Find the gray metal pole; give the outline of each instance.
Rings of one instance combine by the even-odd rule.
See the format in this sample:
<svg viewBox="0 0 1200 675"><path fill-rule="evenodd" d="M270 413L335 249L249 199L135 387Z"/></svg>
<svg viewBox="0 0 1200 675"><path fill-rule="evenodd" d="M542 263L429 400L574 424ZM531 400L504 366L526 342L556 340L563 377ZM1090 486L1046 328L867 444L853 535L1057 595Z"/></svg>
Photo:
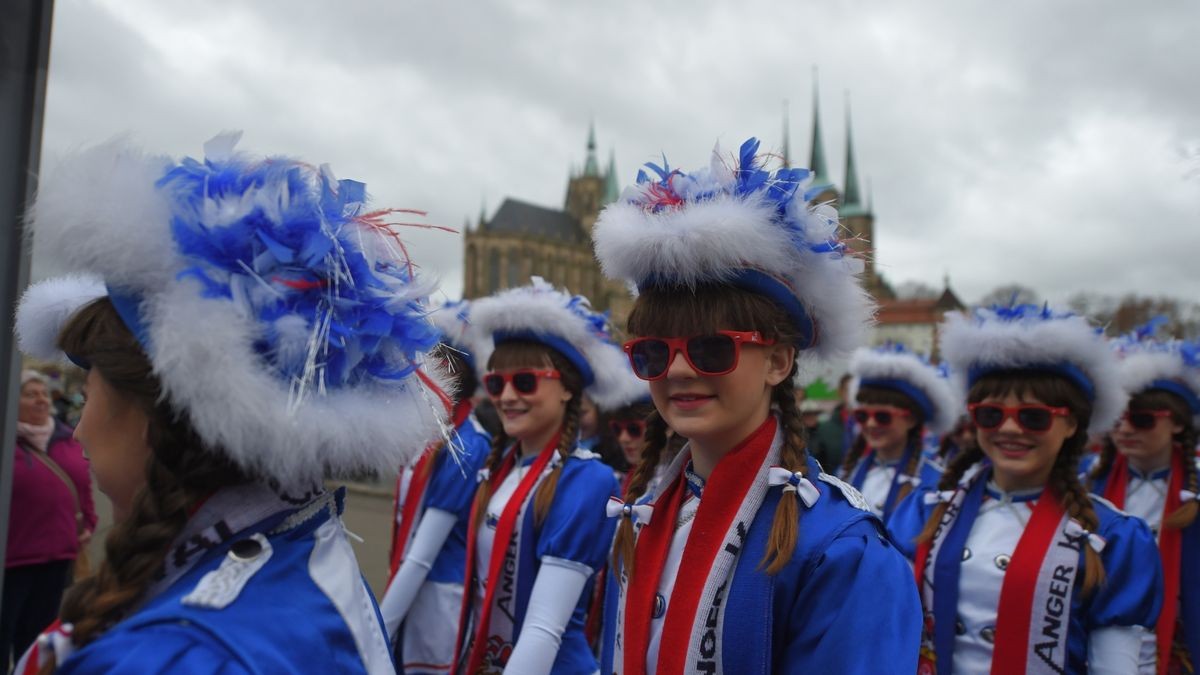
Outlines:
<svg viewBox="0 0 1200 675"><path fill-rule="evenodd" d="M20 365L20 358L15 348L12 321L17 301L29 278L30 258L24 245L22 215L33 191L39 166L53 8L53 0L4 0L0 10L0 316L4 317L0 338L0 376L2 419L0 423L0 559L5 555L9 518ZM3 578L0 574L0 594L3 590Z"/></svg>

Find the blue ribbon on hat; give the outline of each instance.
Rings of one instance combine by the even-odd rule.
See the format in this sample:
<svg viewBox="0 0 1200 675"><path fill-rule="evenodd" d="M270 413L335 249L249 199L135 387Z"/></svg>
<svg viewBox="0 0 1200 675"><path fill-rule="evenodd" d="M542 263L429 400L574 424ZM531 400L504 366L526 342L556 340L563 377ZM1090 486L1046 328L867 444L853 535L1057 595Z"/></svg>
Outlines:
<svg viewBox="0 0 1200 675"><path fill-rule="evenodd" d="M916 403L923 413L925 422L934 419L936 412L935 407L931 400L926 393L906 380L895 378L863 378L859 385L894 390L905 395Z"/></svg>

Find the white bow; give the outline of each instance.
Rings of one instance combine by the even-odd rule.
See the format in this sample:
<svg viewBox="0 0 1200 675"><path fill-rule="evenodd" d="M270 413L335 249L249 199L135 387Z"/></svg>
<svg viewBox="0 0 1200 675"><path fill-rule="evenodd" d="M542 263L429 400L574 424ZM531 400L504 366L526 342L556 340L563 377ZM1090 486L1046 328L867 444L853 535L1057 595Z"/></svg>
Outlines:
<svg viewBox="0 0 1200 675"><path fill-rule="evenodd" d="M1200 499L1200 495L1193 491L1185 489L1180 491L1180 499L1184 502L1194 501L1195 500Z"/></svg>
<svg viewBox="0 0 1200 675"><path fill-rule="evenodd" d="M1098 553L1102 552L1106 545L1106 540L1099 535L1091 532L1082 526L1078 521L1072 519L1068 521L1065 530L1067 536L1077 540L1085 538L1090 546Z"/></svg>
<svg viewBox="0 0 1200 675"><path fill-rule="evenodd" d="M927 492L924 496L924 504L931 505L941 502L949 503L952 499L956 491L949 490L947 491L933 491Z"/></svg>
<svg viewBox="0 0 1200 675"><path fill-rule="evenodd" d="M651 519L653 511L652 505L648 503L644 504L630 504L623 501L617 497L610 497L606 505L606 513L609 518L622 516L626 517L635 518L638 523L643 524L648 524Z"/></svg>
<svg viewBox="0 0 1200 675"><path fill-rule="evenodd" d="M919 477L902 473L897 476L897 481L900 483L904 483L911 484L914 488L920 485L921 481L920 481Z"/></svg>
<svg viewBox="0 0 1200 675"><path fill-rule="evenodd" d="M773 466L769 468L768 479L768 485L773 486L785 485L783 492L795 491L801 500L809 509L819 499L820 493L816 486L800 472L792 472L780 466Z"/></svg>
<svg viewBox="0 0 1200 675"><path fill-rule="evenodd" d="M477 483L481 483L486 482L490 479L490 468L484 467L478 471L477 476Z"/></svg>

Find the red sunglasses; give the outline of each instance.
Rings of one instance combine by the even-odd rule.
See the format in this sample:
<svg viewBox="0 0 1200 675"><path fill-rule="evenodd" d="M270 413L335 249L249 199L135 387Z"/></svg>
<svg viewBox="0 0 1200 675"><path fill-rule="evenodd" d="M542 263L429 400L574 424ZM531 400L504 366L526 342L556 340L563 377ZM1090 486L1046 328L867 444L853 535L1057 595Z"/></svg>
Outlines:
<svg viewBox="0 0 1200 675"><path fill-rule="evenodd" d="M911 415L910 411L900 408L873 408L861 407L856 409L853 414L856 421L861 425L866 425L872 417L879 426L890 426L895 420L895 416L906 417Z"/></svg>
<svg viewBox="0 0 1200 675"><path fill-rule="evenodd" d="M1006 419L1012 418L1024 432L1043 433L1048 431L1052 425L1054 417L1067 417L1070 413L1069 408L1048 406L1039 404L1024 404L1010 407L987 403L971 403L967 408L976 427L986 431L996 430L1002 426Z"/></svg>
<svg viewBox="0 0 1200 675"><path fill-rule="evenodd" d="M610 429L614 437L618 437L623 433L627 433L631 438L636 439L641 438L645 431L645 422L641 420L612 420L610 423Z"/></svg>
<svg viewBox="0 0 1200 675"><path fill-rule="evenodd" d="M550 369L545 370L521 369L502 373L491 372L484 375L483 382L485 389L489 395L496 397L502 394L507 384L511 382L515 391L520 394L533 394L537 389L539 379L561 379L561 374L558 370Z"/></svg>
<svg viewBox="0 0 1200 675"><path fill-rule="evenodd" d="M1122 416L1122 420L1127 421L1131 427L1137 430L1149 430L1155 427L1158 419L1171 417L1171 410L1147 410L1126 410Z"/></svg>
<svg viewBox="0 0 1200 675"><path fill-rule="evenodd" d="M721 331L713 334L684 337L643 337L626 342L623 347L628 356L634 372L641 379L651 381L664 378L676 354L682 353L687 363L700 376L720 376L732 372L738 366L742 344L769 346L775 344L775 340L765 339L758 331Z"/></svg>

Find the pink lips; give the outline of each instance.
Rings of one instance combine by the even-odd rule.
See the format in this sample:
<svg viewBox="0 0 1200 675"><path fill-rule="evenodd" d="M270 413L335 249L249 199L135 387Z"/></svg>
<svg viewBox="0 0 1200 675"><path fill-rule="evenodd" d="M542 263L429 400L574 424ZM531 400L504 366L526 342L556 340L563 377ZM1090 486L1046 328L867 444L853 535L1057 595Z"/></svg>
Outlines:
<svg viewBox="0 0 1200 675"><path fill-rule="evenodd" d="M698 409L716 398L710 395L688 394L678 394L671 396L669 400L672 406L684 411L688 411Z"/></svg>

